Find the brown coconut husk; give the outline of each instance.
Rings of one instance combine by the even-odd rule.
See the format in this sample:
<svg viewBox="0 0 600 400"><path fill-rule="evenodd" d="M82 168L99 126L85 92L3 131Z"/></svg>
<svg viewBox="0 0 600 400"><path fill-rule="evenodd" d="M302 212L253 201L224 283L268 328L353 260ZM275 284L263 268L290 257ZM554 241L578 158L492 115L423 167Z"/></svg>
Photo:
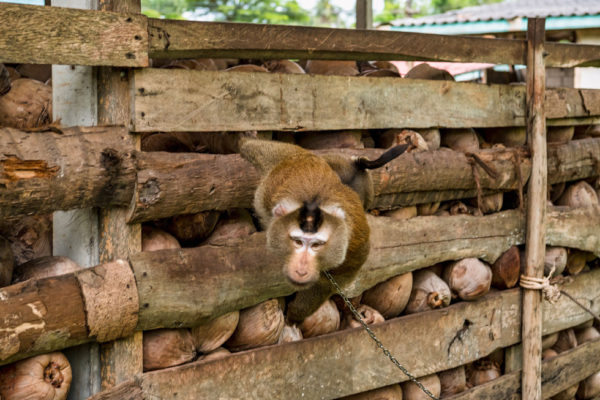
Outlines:
<svg viewBox="0 0 600 400"><path fill-rule="evenodd" d="M417 79L438 80L453 81L455 80L451 74L447 71L435 68L426 63L422 63L412 68L404 77L408 79Z"/></svg>
<svg viewBox="0 0 600 400"><path fill-rule="evenodd" d="M584 207L597 206L599 203L596 191L585 181L581 181L567 187L562 195L556 202L556 205L574 207Z"/></svg>
<svg viewBox="0 0 600 400"><path fill-rule="evenodd" d="M161 67L163 68L172 69L200 70L207 71L216 71L218 68L213 59L184 59L180 60L174 60L167 64Z"/></svg>
<svg viewBox="0 0 600 400"><path fill-rule="evenodd" d="M558 353L554 350L550 348L546 349L543 349L542 354L542 360L549 360L559 355L558 354Z"/></svg>
<svg viewBox="0 0 600 400"><path fill-rule="evenodd" d="M341 398L338 400L399 400L403 400L403 394L400 385L396 384L372 390Z"/></svg>
<svg viewBox="0 0 600 400"><path fill-rule="evenodd" d="M168 233L160 229L148 226L143 226L142 231L142 251L156 251L168 249L177 249L181 248L180 244L175 237Z"/></svg>
<svg viewBox="0 0 600 400"><path fill-rule="evenodd" d="M159 330L145 331L143 335L143 370L147 371L166 368L190 362L196 357L196 350L189 329L157 329Z"/></svg>
<svg viewBox="0 0 600 400"><path fill-rule="evenodd" d="M221 346L231 337L237 326L239 319L239 311L234 311L220 316L205 324L191 328L191 334L196 350L201 353L210 353Z"/></svg>
<svg viewBox="0 0 600 400"><path fill-rule="evenodd" d="M363 304L370 306L379 312L386 319L392 318L400 315L407 305L412 290L413 278L412 272L408 272L391 278L374 286L363 293L362 300Z"/></svg>
<svg viewBox="0 0 600 400"><path fill-rule="evenodd" d="M415 147L412 151L414 152L427 151L429 150L428 144L422 136L418 132L407 129L388 129L379 136L378 141L379 148L390 148L399 145L406 144L410 144Z"/></svg>
<svg viewBox="0 0 600 400"><path fill-rule="evenodd" d="M472 367L468 371L467 381L471 387L478 386L486 383L498 378L502 375L499 365L492 361L486 360L480 360L473 363Z"/></svg>
<svg viewBox="0 0 600 400"><path fill-rule="evenodd" d="M240 351L277 343L284 326L284 316L277 299L271 299L240 311L240 313L238 325L234 333L224 345L231 351Z"/></svg>
<svg viewBox="0 0 600 400"><path fill-rule="evenodd" d="M0 399L7 400L65 400L67 397L72 379L72 371L69 363L66 357L60 351L28 358L0 368Z"/></svg>
<svg viewBox="0 0 600 400"><path fill-rule="evenodd" d="M210 361L222 359L230 355L231 353L230 351L222 347L220 347L209 353L205 354L199 356L197 360L200 361Z"/></svg>
<svg viewBox="0 0 600 400"><path fill-rule="evenodd" d="M573 329L569 329L560 331L556 342L551 348L560 354L561 353L569 350L573 348L577 347L578 343L575 333Z"/></svg>
<svg viewBox="0 0 600 400"><path fill-rule="evenodd" d="M376 147L375 142L372 136L368 134L366 135L363 134L361 141L364 148L374 148Z"/></svg>
<svg viewBox="0 0 600 400"><path fill-rule="evenodd" d="M343 314L350 313L351 311L344 301L340 296L336 294L331 297L339 311ZM350 303L352 304L354 308L358 308L360 305L362 301L362 294L359 295L349 299Z"/></svg>
<svg viewBox="0 0 600 400"><path fill-rule="evenodd" d="M336 331L340 328L340 314L333 300L330 299L325 302L312 314L305 318L299 326L302 332L304 338L308 338L322 335Z"/></svg>
<svg viewBox="0 0 600 400"><path fill-rule="evenodd" d="M512 246L497 259L491 267L492 275L492 286L501 290L514 287L518 282L520 274L520 255L518 247Z"/></svg>
<svg viewBox="0 0 600 400"><path fill-rule="evenodd" d="M586 400L589 399L593 399L600 395L600 372L597 372L580 382L577 392L577 398Z"/></svg>
<svg viewBox="0 0 600 400"><path fill-rule="evenodd" d="M296 74L305 74L304 69L298 64L292 61L288 60L271 60L263 62L263 65L269 72L273 73Z"/></svg>
<svg viewBox="0 0 600 400"><path fill-rule="evenodd" d="M559 336L558 332L555 332L555 333L547 335L542 337L542 350L551 349L557 341Z"/></svg>
<svg viewBox="0 0 600 400"><path fill-rule="evenodd" d="M297 133L296 138L296 143L300 146L307 149L313 149L346 148L360 149L365 147L362 142L362 131L358 130L349 130L347 131L310 132Z"/></svg>
<svg viewBox="0 0 600 400"><path fill-rule="evenodd" d="M45 215L39 215L22 217L9 225L4 225L0 227L0 235L4 236L11 244L11 248L14 256L16 265L22 264L31 260L52 254L52 213Z"/></svg>
<svg viewBox="0 0 600 400"><path fill-rule="evenodd" d="M303 339L302 331L300 329L296 324L291 324L286 322L283 328L280 336L277 343L279 344L299 341Z"/></svg>
<svg viewBox="0 0 600 400"><path fill-rule="evenodd" d="M14 262L14 256L9 241L4 238L0 236L0 287L7 286L11 284L13 278Z"/></svg>
<svg viewBox="0 0 600 400"><path fill-rule="evenodd" d="M224 71L233 72L255 72L268 73L269 71L265 68L257 65L251 64L244 64L240 65L237 65L229 68Z"/></svg>
<svg viewBox="0 0 600 400"><path fill-rule="evenodd" d="M467 389L466 379L466 375L465 371L464 366L459 366L459 367L437 373L440 380L441 391L440 395L442 399L443 398L451 396L455 394L461 393Z"/></svg>
<svg viewBox="0 0 600 400"><path fill-rule="evenodd" d="M376 324L384 322L385 318L375 309L367 305L362 304L356 309L359 314L364 322L368 325ZM340 329L350 329L360 327L362 327L362 325L358 319L356 319L353 313L346 313L342 319Z"/></svg>
<svg viewBox="0 0 600 400"><path fill-rule="evenodd" d="M271 132L244 131L239 132L200 132L194 133L193 137L194 147L195 151L216 154L228 154L239 153L240 140L247 137L254 138L259 138L269 140L273 137Z"/></svg>
<svg viewBox="0 0 600 400"><path fill-rule="evenodd" d="M450 304L451 298L451 294L450 289L446 283L438 276L434 272L427 270L419 270L414 272L413 277L413 285L409 301L404 312L408 314L446 307Z"/></svg>
<svg viewBox="0 0 600 400"><path fill-rule="evenodd" d="M395 220L403 220L412 218L418 215L417 206L409 206L407 207L403 207L398 209L387 211L381 214L384 216L389 217Z"/></svg>
<svg viewBox="0 0 600 400"><path fill-rule="evenodd" d="M359 70L355 61L320 60L308 60L304 69L309 74L329 75L350 76L355 76L359 74Z"/></svg>
<svg viewBox="0 0 600 400"><path fill-rule="evenodd" d="M390 70L384 69L374 69L376 70L372 70L366 71L361 73L360 76L371 77L389 77L396 78L400 77L400 74L396 72Z"/></svg>
<svg viewBox="0 0 600 400"><path fill-rule="evenodd" d="M488 214L497 212L501 210L503 206L504 192L498 192L496 193L482 196L480 205L478 203L477 198L470 199L469 202L473 207L479 207L479 208L483 214Z"/></svg>
<svg viewBox="0 0 600 400"><path fill-rule="evenodd" d="M563 144L568 143L573 138L575 129L574 130L574 126L548 126L547 129L547 143Z"/></svg>
<svg viewBox="0 0 600 400"><path fill-rule="evenodd" d="M508 147L512 147L523 146L526 144L526 127L503 127L501 128L493 128L483 129L480 131L487 142L492 143L500 143Z"/></svg>
<svg viewBox="0 0 600 400"><path fill-rule="evenodd" d="M52 78L52 65L48 64L21 64L16 67L16 69L20 76L24 78L28 78L36 80L40 82L45 82Z"/></svg>
<svg viewBox="0 0 600 400"><path fill-rule="evenodd" d="M221 218L212 233L207 240L207 244L215 245L235 242L246 238L257 231L249 211L242 209L237 210L230 210L225 217Z"/></svg>
<svg viewBox="0 0 600 400"><path fill-rule="evenodd" d="M565 271L570 275L576 275L583 271L586 266L586 262L593 260L595 257L593 253L588 252L576 249L569 249L567 253L567 259Z"/></svg>
<svg viewBox="0 0 600 400"><path fill-rule="evenodd" d="M215 64L218 70L224 70L228 68L239 64L240 60L239 59L229 58L214 58L213 61Z"/></svg>
<svg viewBox="0 0 600 400"><path fill-rule="evenodd" d="M61 275L77 271L82 269L82 267L68 257L60 256L45 256L27 262L16 267L14 271L13 283L21 282L30 279L39 279Z"/></svg>
<svg viewBox="0 0 600 400"><path fill-rule="evenodd" d="M0 126L11 127L19 129L28 129L40 127L48 124L52 122L52 88L36 80L30 79L18 79L13 81L11 90L7 93L0 97Z"/></svg>
<svg viewBox="0 0 600 400"><path fill-rule="evenodd" d="M567 264L567 250L562 247L557 247L547 246L546 248L544 262L544 276L549 276L550 272L554 269L553 277L557 276L563 273Z"/></svg>
<svg viewBox="0 0 600 400"><path fill-rule="evenodd" d="M451 148L453 150L463 152L477 152L480 148L478 136L473 129L446 129L441 134L441 145Z"/></svg>
<svg viewBox="0 0 600 400"><path fill-rule="evenodd" d="M564 192L566 188L566 182L562 182L550 186L550 201L554 203L555 202L561 197Z"/></svg>
<svg viewBox="0 0 600 400"><path fill-rule="evenodd" d="M574 134L573 139L577 140L582 139L593 137L600 137L600 125L582 125L577 127L576 125Z"/></svg>
<svg viewBox="0 0 600 400"><path fill-rule="evenodd" d="M444 281L448 284L452 294L452 298L459 298L463 300L475 300L487 294L490 288L492 280L492 270L488 265L476 258L468 258L453 263L447 266L444 271L443 276Z"/></svg>
<svg viewBox="0 0 600 400"><path fill-rule="evenodd" d="M419 216L428 216L433 215L437 212L439 208L441 203L439 202L432 202L434 203L421 204L417 205L417 211Z"/></svg>
<svg viewBox="0 0 600 400"><path fill-rule="evenodd" d="M212 234L220 218L220 213L217 211L207 211L194 214L184 214L175 216L161 221L156 224L177 239L180 244L188 247L198 245Z"/></svg>
<svg viewBox="0 0 600 400"><path fill-rule="evenodd" d="M10 74L6 67L5 68L4 64L0 63L0 96L1 96L9 92L11 88L11 83Z"/></svg>
<svg viewBox="0 0 600 400"><path fill-rule="evenodd" d="M151 152L161 151L178 153L181 152L194 152L195 146L188 132L169 132L167 133L159 132L155 133L143 134L141 140L141 147L142 151Z"/></svg>
<svg viewBox="0 0 600 400"><path fill-rule="evenodd" d="M374 61L370 63L376 68L382 70L389 70L398 74L399 76L399 71L396 66L392 62L388 61Z"/></svg>
<svg viewBox="0 0 600 400"><path fill-rule="evenodd" d="M420 134L422 138L426 141L428 148L431 151L440 149L441 144L441 135L439 129L435 128L425 128L421 129L413 129Z"/></svg>
<svg viewBox="0 0 600 400"><path fill-rule="evenodd" d="M581 329L575 331L576 338L578 345L580 345L584 343L595 339L599 337L600 337L600 333L595 327L591 326Z"/></svg>
<svg viewBox="0 0 600 400"><path fill-rule="evenodd" d="M403 400L431 400L431 398L424 392L412 381L402 382L401 386L403 394ZM423 377L418 378L422 385L430 391L435 397L439 397L441 392L441 386L439 377L435 374L431 374Z"/></svg>

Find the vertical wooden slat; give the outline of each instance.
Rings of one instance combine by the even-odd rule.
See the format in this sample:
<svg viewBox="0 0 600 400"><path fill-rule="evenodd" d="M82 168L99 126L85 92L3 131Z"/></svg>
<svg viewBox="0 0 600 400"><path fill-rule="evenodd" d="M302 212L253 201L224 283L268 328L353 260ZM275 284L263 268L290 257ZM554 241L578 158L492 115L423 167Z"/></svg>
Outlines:
<svg viewBox="0 0 600 400"><path fill-rule="evenodd" d="M114 68L107 67L98 69L98 124L131 126L130 70L125 68ZM100 345L101 377L101 383L103 391L143 372L143 339L142 332L137 332L129 337ZM126 209L119 208L101 210L99 215L100 259L101 264L119 258L127 259L129 255L141 251L141 224L127 225L126 220ZM99 0L99 9L105 11L141 13L141 0ZM135 146L135 150L140 150L140 142L138 137Z"/></svg>
<svg viewBox="0 0 600 400"><path fill-rule="evenodd" d="M545 75L544 52L545 19L529 19L527 37L528 50L527 59L527 126L528 142L532 157L532 170L528 188L526 249L526 261L525 276L541 278L543 274L545 243L547 180L546 128L544 107ZM523 345L522 400L537 400L542 398L541 387L541 323L542 319L541 298L541 291L535 290L523 289L522 339Z"/></svg>
<svg viewBox="0 0 600 400"><path fill-rule="evenodd" d="M373 29L372 0L356 0L356 29Z"/></svg>

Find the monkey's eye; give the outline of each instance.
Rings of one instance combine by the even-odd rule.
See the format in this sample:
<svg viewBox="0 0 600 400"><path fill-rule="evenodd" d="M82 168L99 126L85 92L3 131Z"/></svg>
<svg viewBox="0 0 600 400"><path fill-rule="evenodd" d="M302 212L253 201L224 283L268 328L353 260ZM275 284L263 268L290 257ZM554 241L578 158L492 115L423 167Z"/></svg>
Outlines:
<svg viewBox="0 0 600 400"><path fill-rule="evenodd" d="M298 249L303 247L303 242L299 239L292 238L292 242L293 242L295 248L299 248Z"/></svg>
<svg viewBox="0 0 600 400"><path fill-rule="evenodd" d="M317 251L321 249L323 247L324 243L320 242L315 242L311 244L311 248L313 251Z"/></svg>

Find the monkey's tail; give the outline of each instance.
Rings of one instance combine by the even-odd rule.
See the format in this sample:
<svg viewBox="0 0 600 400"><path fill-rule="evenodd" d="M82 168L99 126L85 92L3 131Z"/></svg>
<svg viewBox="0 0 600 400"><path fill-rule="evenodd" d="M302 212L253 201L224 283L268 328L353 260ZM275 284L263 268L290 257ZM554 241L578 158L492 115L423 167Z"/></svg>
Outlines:
<svg viewBox="0 0 600 400"><path fill-rule="evenodd" d="M405 152L410 148L414 147L411 142L404 144L395 146L382 154L379 158L371 161L363 157L356 159L355 163L356 167L360 170L370 169L374 169L379 168L396 158Z"/></svg>

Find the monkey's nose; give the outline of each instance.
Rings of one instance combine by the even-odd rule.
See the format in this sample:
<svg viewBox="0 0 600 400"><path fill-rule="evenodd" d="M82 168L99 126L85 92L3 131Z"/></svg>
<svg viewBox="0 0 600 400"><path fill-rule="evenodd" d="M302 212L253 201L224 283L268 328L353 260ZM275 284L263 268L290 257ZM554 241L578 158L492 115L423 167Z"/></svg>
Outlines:
<svg viewBox="0 0 600 400"><path fill-rule="evenodd" d="M308 273L308 271L306 270L296 270L295 272L299 277L303 277L307 275Z"/></svg>

